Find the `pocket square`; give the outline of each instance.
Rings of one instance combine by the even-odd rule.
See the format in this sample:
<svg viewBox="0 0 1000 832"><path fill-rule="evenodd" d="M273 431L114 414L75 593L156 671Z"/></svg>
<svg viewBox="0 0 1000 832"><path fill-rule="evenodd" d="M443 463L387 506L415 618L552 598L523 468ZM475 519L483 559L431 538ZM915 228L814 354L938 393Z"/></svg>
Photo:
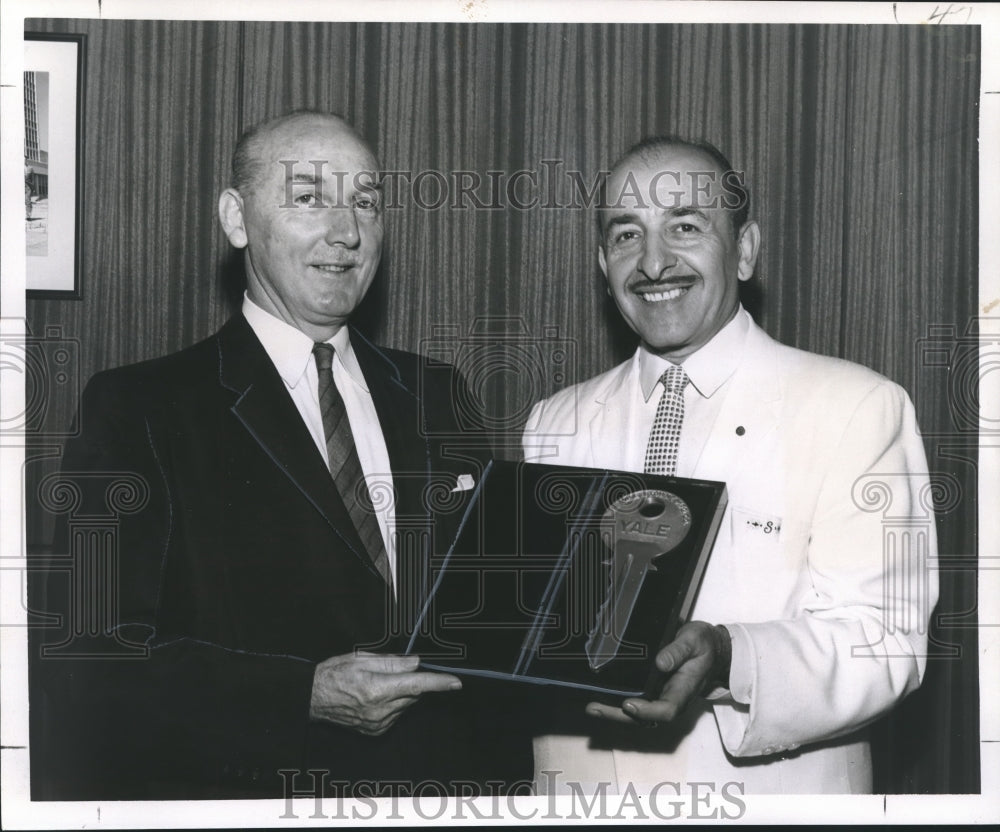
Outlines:
<svg viewBox="0 0 1000 832"><path fill-rule="evenodd" d="M451 491L452 493L470 490L475 487L475 482L472 476L468 474L462 474L457 477L456 486Z"/></svg>

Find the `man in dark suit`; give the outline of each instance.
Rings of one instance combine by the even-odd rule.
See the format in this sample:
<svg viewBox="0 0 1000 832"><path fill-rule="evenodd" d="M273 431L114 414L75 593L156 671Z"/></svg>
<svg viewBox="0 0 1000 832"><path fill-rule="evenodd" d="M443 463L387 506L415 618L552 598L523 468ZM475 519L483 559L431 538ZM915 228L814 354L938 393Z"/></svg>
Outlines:
<svg viewBox="0 0 1000 832"><path fill-rule="evenodd" d="M344 120L321 113L297 113L261 124L244 135L234 153L232 186L220 195L219 216L230 243L244 250L247 288L242 310L214 336L178 354L94 376L83 396L78 437L66 445L62 478L76 489L78 514L102 510L117 476L135 497L117 518L117 564L108 584L114 626L88 635L75 626L100 599L81 598L80 585L95 554L84 538L65 534L63 543L76 560L74 570L50 575L46 607L63 612L64 629L52 633L37 667L33 737L35 798L55 799L263 797L312 791L319 774L330 793L403 794L429 780L448 793L503 788L531 775L530 741L503 719L503 707L488 690L471 692L454 676L419 671L417 658L398 654L426 587L431 530L426 494L467 488L485 448L452 408L457 380L452 368L375 346L345 324L368 290L379 264L384 230L376 158Z"/></svg>

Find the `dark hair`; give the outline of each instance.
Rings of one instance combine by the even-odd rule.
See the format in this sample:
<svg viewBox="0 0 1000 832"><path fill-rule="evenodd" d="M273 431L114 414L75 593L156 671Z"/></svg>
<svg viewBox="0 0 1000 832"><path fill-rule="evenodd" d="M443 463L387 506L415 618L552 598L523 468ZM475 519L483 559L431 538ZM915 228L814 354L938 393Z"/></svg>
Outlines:
<svg viewBox="0 0 1000 832"><path fill-rule="evenodd" d="M673 148L685 148L703 153L715 163L722 176L722 183L726 193L737 201L736 207L727 207L734 235L738 236L749 216L750 196L741 171L736 171L727 157L713 144L705 140L694 140L673 134L664 134L645 138L630 147L618 159L612 167L612 171L632 157L650 158L655 156L661 151ZM600 205L607 205L607 177L601 183ZM603 234L600 216L598 216L599 231Z"/></svg>
<svg viewBox="0 0 1000 832"><path fill-rule="evenodd" d="M307 116L318 116L337 119L341 121L346 129L353 133L353 130L341 114L311 109L298 109L258 123L245 130L238 140L232 155L230 186L242 194L249 194L264 178L267 161L260 156L260 145L264 136L291 120Z"/></svg>

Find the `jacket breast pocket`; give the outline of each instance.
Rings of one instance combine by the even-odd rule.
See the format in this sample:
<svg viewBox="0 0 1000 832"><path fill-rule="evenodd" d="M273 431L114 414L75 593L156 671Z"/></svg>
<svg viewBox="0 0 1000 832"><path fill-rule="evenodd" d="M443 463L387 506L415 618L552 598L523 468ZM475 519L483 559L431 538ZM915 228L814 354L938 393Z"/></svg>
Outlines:
<svg viewBox="0 0 1000 832"><path fill-rule="evenodd" d="M743 506L734 506L730 517L731 527L730 531L734 542L738 547L763 548L777 547L782 537L784 522L782 517L749 507Z"/></svg>
<svg viewBox="0 0 1000 832"><path fill-rule="evenodd" d="M790 616L793 610L792 601L798 594L807 578L806 567L809 539L808 524L745 506L734 506L731 521L734 560L738 565L735 570L744 589L757 597L750 612L755 620Z"/></svg>

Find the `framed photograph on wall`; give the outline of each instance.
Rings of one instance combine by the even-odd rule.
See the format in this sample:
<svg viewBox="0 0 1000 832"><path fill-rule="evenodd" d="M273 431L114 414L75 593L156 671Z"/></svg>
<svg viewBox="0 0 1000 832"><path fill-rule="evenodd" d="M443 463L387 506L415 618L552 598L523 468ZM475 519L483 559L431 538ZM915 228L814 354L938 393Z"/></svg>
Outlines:
<svg viewBox="0 0 1000 832"><path fill-rule="evenodd" d="M28 298L80 298L81 292L82 192L85 35L25 32L24 104L25 114L24 177L26 237L27 241L26 286Z"/></svg>

